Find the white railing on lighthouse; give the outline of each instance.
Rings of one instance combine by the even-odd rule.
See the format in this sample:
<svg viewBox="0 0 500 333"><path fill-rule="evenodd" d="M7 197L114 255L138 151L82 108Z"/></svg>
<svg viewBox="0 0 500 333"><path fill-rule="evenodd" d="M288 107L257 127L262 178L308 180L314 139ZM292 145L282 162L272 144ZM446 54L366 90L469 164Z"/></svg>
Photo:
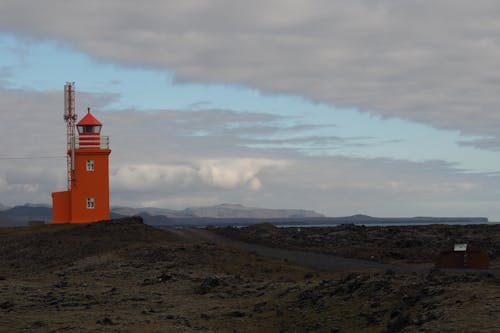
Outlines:
<svg viewBox="0 0 500 333"><path fill-rule="evenodd" d="M85 137L74 137L75 142L74 145L75 149L91 148L96 149L109 149L109 136L87 136Z"/></svg>

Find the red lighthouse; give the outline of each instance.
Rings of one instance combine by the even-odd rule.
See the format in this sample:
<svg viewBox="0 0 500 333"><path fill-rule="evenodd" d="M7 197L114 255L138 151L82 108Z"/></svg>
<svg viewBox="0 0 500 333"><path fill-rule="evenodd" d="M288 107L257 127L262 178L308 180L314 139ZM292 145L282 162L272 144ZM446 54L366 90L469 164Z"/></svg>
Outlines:
<svg viewBox="0 0 500 333"><path fill-rule="evenodd" d="M89 108L86 115L76 124L79 136L75 136L75 124L77 116L74 112L74 83L66 83L65 88L65 120L67 125L68 184L68 190L61 192L52 192L53 206L53 223L86 223L109 219L109 156L111 152L109 148L109 138L101 135L102 123L92 115Z"/></svg>

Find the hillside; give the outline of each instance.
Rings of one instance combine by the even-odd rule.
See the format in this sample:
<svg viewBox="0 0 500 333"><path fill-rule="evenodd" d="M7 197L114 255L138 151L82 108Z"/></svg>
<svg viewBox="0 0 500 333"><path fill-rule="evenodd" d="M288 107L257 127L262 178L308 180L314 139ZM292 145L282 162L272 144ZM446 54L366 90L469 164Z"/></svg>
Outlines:
<svg viewBox="0 0 500 333"><path fill-rule="evenodd" d="M52 217L52 210L50 207L35 205L26 204L22 206L17 206L0 211L0 226L18 226L27 225L28 222L34 220L51 221Z"/></svg>

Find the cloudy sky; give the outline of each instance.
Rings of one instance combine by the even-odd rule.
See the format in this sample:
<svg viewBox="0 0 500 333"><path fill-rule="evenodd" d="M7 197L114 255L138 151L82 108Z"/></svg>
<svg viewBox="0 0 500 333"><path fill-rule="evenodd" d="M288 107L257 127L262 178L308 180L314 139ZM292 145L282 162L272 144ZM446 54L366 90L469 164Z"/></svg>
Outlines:
<svg viewBox="0 0 500 333"><path fill-rule="evenodd" d="M111 136L111 205L152 206L176 209L230 202L269 208L306 208L334 217L362 213L378 216L484 216L500 221L500 22L499 1L398 1L388 0L314 1L302 0L273 1L195 0L141 2L120 0L54 1L0 0L0 122L2 130L0 149L0 204L51 203L51 192L65 189L65 125L62 119L64 82L76 81L78 114L82 117L88 105L104 124L103 134Z"/></svg>

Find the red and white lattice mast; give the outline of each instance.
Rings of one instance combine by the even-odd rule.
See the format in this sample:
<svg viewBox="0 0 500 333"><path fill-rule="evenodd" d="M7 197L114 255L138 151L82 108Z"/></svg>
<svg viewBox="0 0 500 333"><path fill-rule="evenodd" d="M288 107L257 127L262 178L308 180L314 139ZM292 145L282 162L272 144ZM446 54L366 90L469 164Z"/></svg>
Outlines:
<svg viewBox="0 0 500 333"><path fill-rule="evenodd" d="M75 168L74 164L75 150L75 128L77 117L75 110L75 82L66 82L64 89L64 119L66 123L67 127L67 152L68 150L67 159L67 186L68 190L71 190L72 182L74 179L74 172Z"/></svg>

